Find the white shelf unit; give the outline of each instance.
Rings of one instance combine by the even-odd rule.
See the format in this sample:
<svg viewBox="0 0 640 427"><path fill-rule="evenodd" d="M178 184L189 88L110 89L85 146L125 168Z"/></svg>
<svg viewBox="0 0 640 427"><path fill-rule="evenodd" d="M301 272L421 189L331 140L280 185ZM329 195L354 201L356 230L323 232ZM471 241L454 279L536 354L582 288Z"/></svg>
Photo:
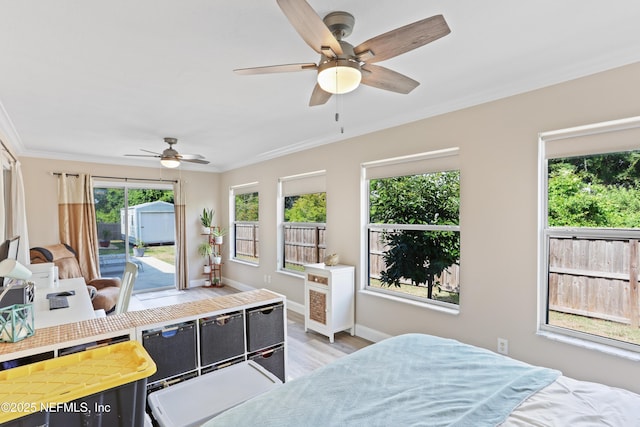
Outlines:
<svg viewBox="0 0 640 427"><path fill-rule="evenodd" d="M354 287L355 267L346 265L327 266L323 263L305 265L305 332L310 329L327 336L332 344L336 332L347 330L354 336Z"/></svg>

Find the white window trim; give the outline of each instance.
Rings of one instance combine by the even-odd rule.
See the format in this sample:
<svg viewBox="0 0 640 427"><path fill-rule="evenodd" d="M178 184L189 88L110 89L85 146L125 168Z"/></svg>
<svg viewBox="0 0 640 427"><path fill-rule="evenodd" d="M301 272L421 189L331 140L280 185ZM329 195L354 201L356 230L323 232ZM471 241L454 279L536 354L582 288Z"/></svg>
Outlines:
<svg viewBox="0 0 640 427"><path fill-rule="evenodd" d="M546 144L550 142L574 138L586 137L613 132L636 129L640 128L640 116L541 133L538 137L538 163L539 167L538 188L538 269L537 334L546 338L634 360L640 360L640 350L638 345L572 330L547 324L548 279L548 239L551 235L556 236L572 236L585 237L640 238L640 230L605 229L582 227L577 228L567 227L547 228L548 202L548 168ZM615 147L603 153L619 151Z"/></svg>
<svg viewBox="0 0 640 427"><path fill-rule="evenodd" d="M459 146L445 149L361 163L360 190L360 210L361 248L360 265L363 272L360 276L359 293L371 295L398 302L456 315L460 313L460 304L454 304L407 295L391 290L368 287L368 267L369 263L368 244L369 229L393 228L398 229L418 229L431 230L454 231L460 232L460 226L430 225L384 224L369 223L369 178L366 169L400 165L404 163L421 162L459 156Z"/></svg>
<svg viewBox="0 0 640 427"><path fill-rule="evenodd" d="M276 259L276 272L297 277L303 277L303 272L298 273L284 268L284 227L285 223L284 218L284 201L287 196L283 192L283 184L292 181L318 178L326 176L326 170L318 170L310 172L292 175L279 178L277 184L277 197L276 204L277 208L276 219L276 228L277 232L276 245L277 254ZM301 194L305 194L317 192L315 188L307 193L298 193Z"/></svg>
<svg viewBox="0 0 640 427"><path fill-rule="evenodd" d="M257 262L253 262L239 259L235 257L236 249L235 222L235 196L237 195L257 192L259 196L258 183L257 181L248 183L230 186L229 189L229 202L228 200L229 211L228 215L229 221L228 227L229 233L229 260L241 264L256 267L260 265L260 258Z"/></svg>

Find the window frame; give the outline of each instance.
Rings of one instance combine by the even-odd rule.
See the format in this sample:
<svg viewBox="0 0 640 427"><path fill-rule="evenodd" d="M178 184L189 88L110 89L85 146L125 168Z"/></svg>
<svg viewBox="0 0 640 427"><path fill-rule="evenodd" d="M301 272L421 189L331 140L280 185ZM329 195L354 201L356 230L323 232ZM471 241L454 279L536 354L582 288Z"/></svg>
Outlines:
<svg viewBox="0 0 640 427"><path fill-rule="evenodd" d="M549 207L548 203L549 175L548 160L600 154L609 154L632 150L640 150L640 143L633 144L625 131L637 132L640 128L640 116L548 132L543 132L538 135L538 207L538 302L537 334L587 347L593 347L606 352L629 352L634 359L640 356L640 345L563 327L549 324L549 243L551 238L614 239L619 240L640 239L640 229L581 227L570 227L548 226ZM612 144L601 139L608 136L612 138ZM580 142L584 147L577 148ZM566 142L566 148L561 145Z"/></svg>
<svg viewBox="0 0 640 427"><path fill-rule="evenodd" d="M229 223L228 227L229 233L229 243L230 247L229 254L229 260L236 262L246 264L253 266L260 266L259 248L258 253L257 261L248 260L248 259L237 258L236 253L236 201L236 195L257 193L258 197L258 212L260 209L260 194L258 186L259 182L256 181L248 183L230 186L229 189ZM260 216L258 213L258 226L260 222ZM259 244L259 240L255 244Z"/></svg>
<svg viewBox="0 0 640 427"><path fill-rule="evenodd" d="M402 224L370 223L370 180L441 172L456 171L461 175L461 169L459 165L459 147L454 147L445 149L361 163L361 263L363 272L360 285L361 291L403 302L431 308L453 314L458 314L461 305L412 295L396 291L392 289L369 286L370 278L370 244L369 237L370 231L383 229L437 231L451 231L456 232L461 236L461 225Z"/></svg>
<svg viewBox="0 0 640 427"><path fill-rule="evenodd" d="M277 189L277 208L276 223L277 235L276 244L277 248L276 267L276 271L281 273L300 277L304 277L304 272L285 268L285 241L284 236L286 224L297 224L285 222L285 200L288 196L321 193L325 193L325 202L326 200L326 170L315 171L282 177L278 178ZM284 187L292 187L296 191L291 191ZM325 229L328 224L325 222Z"/></svg>

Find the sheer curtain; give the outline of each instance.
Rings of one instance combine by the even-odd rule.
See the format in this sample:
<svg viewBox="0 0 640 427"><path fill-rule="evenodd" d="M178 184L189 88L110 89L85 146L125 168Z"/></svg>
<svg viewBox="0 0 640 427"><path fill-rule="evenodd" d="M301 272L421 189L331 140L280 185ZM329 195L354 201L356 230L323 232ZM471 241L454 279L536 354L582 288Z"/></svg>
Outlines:
<svg viewBox="0 0 640 427"><path fill-rule="evenodd" d="M98 242L92 179L88 174L69 175L61 172L58 179L58 197L59 231L60 242L70 245L77 253L80 266L84 277L87 282L99 277L98 256Z"/></svg>
<svg viewBox="0 0 640 427"><path fill-rule="evenodd" d="M186 200L183 180L179 179L174 184L174 201L175 223L176 234L175 249L176 257L175 261L176 267L176 284L178 289L188 289L188 266L186 252Z"/></svg>
<svg viewBox="0 0 640 427"><path fill-rule="evenodd" d="M23 178L21 169L21 165L19 161L15 161L11 166L11 181L10 190L11 196L10 209L11 211L9 227L9 236L20 236L19 250L18 255L18 261L24 265L30 264L28 231L27 224L25 198Z"/></svg>

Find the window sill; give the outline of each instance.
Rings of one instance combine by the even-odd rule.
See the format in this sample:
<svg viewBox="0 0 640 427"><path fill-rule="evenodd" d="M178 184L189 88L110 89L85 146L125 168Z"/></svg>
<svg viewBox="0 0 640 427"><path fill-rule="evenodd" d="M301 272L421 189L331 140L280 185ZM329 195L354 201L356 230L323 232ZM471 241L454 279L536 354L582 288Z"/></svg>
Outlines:
<svg viewBox="0 0 640 427"><path fill-rule="evenodd" d="M537 335L550 340L559 342L579 347L590 350L598 351L605 354L627 359L635 362L640 361L640 353L600 343L585 339L570 336L557 332L546 330L538 330Z"/></svg>
<svg viewBox="0 0 640 427"><path fill-rule="evenodd" d="M282 269L280 269L275 272L288 276L298 278L304 280L305 276L304 277L304 272L300 272L298 273Z"/></svg>
<svg viewBox="0 0 640 427"><path fill-rule="evenodd" d="M459 308L453 308L432 303L420 301L393 295L381 292L372 291L365 289L363 290L359 290L358 293L364 295L369 295L378 298L386 299L387 300L401 303L411 305L416 307L428 309L452 315L458 315L460 311Z"/></svg>
<svg viewBox="0 0 640 427"><path fill-rule="evenodd" d="M233 259L233 258L229 261L238 264L244 265L252 267L257 267L261 266L257 263L254 263L237 259Z"/></svg>

